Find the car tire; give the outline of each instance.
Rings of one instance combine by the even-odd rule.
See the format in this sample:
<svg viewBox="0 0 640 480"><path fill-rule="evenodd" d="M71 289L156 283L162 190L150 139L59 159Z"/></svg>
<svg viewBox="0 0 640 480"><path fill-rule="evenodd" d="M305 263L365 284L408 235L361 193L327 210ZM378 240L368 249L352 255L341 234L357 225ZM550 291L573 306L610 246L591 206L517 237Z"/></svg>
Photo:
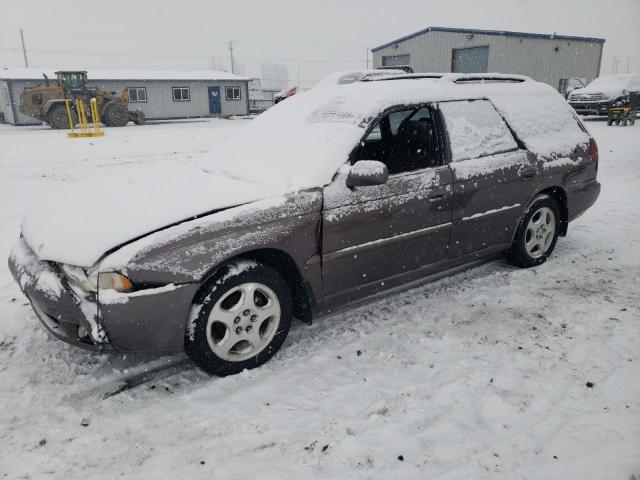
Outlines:
<svg viewBox="0 0 640 480"><path fill-rule="evenodd" d="M238 373L264 364L280 349L289 331L293 316L293 303L290 289L285 279L275 270L265 265L249 260L243 260L226 266L204 285L194 302L185 339L185 351L197 365L210 374L224 376Z"/></svg>
<svg viewBox="0 0 640 480"><path fill-rule="evenodd" d="M539 265L545 262L553 251L557 242L561 217L557 202L551 197L547 195L538 195L530 205L522 217L511 247L506 254L507 260L512 264L523 268L527 268Z"/></svg>
<svg viewBox="0 0 640 480"><path fill-rule="evenodd" d="M73 125L69 125L69 115L65 104L59 104L53 106L47 115L47 122L52 128L57 129L69 129L73 127L77 124L77 115L75 110L71 110L71 114Z"/></svg>

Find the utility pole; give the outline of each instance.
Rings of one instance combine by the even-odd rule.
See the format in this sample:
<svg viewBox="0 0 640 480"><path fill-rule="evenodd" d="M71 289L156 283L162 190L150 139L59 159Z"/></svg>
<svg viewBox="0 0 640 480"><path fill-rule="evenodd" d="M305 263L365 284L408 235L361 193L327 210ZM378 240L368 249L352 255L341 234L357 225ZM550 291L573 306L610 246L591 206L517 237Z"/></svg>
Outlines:
<svg viewBox="0 0 640 480"><path fill-rule="evenodd" d="M234 48L232 39L228 43L230 59L231 67L231 73L234 73L234 65L233 48Z"/></svg>
<svg viewBox="0 0 640 480"><path fill-rule="evenodd" d="M29 66L28 61L26 48L25 45L24 37L23 33L23 29L21 27L20 31L21 41L23 54L25 66L27 69Z"/></svg>

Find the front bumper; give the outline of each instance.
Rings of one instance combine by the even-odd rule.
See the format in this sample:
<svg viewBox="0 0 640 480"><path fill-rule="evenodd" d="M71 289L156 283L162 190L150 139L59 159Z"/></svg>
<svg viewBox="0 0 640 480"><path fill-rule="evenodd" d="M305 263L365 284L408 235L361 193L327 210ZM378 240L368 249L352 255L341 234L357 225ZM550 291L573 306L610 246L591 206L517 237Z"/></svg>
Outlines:
<svg viewBox="0 0 640 480"><path fill-rule="evenodd" d="M570 106L579 114L586 115L606 115L608 111L613 105L613 101L585 102L574 101L569 101Z"/></svg>
<svg viewBox="0 0 640 480"><path fill-rule="evenodd" d="M82 348L93 350L102 350L110 348L104 330L98 325L98 306L94 295L88 294L82 295L72 289L53 263L40 261L21 237L12 248L8 263L12 275L31 304L34 311L45 328L54 336L66 342Z"/></svg>
<svg viewBox="0 0 640 480"><path fill-rule="evenodd" d="M9 267L14 278L31 304L37 316L48 331L57 338L81 348L99 351L110 350L128 352L177 352L183 350L186 327L193 299L200 285L196 283L169 285L137 291L129 294L110 292L87 293L71 286L53 263L40 260L21 237L13 247L9 259ZM79 326L84 327L80 333L88 332L80 337Z"/></svg>

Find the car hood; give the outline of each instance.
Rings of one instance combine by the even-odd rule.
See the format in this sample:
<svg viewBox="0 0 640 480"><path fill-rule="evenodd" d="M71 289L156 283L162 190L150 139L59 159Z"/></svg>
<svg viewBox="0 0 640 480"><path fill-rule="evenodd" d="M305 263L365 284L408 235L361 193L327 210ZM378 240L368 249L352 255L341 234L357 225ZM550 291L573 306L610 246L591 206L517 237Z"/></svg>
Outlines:
<svg viewBox="0 0 640 480"><path fill-rule="evenodd" d="M622 89L616 88L610 88L596 87L590 88L588 85L587 87L576 89L570 93L569 98L574 95L587 94L592 94L601 95L605 98L616 98L622 95Z"/></svg>
<svg viewBox="0 0 640 480"><path fill-rule="evenodd" d="M27 212L22 223L22 236L40 259L86 267L91 267L106 253L121 245L173 224L215 211L286 193L280 187L269 187L246 181L212 174L198 168L181 165L148 165L113 169L96 177L51 191L32 210Z"/></svg>

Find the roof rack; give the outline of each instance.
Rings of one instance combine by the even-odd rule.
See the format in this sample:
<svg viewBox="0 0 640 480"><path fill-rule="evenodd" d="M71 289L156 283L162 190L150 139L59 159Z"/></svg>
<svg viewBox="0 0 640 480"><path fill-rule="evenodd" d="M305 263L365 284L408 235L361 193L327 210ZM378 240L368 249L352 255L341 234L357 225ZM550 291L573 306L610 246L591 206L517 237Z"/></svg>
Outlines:
<svg viewBox="0 0 640 480"><path fill-rule="evenodd" d="M515 75L495 73L483 73L461 74L454 73L450 74L442 75L442 81L447 81L458 84L463 83L501 82L512 83L516 83L532 81L530 77L522 75Z"/></svg>
<svg viewBox="0 0 640 480"><path fill-rule="evenodd" d="M442 78L446 74L442 73L410 73L406 74L401 74L387 75L379 77L373 77L362 81L371 81L369 82L378 81L401 80L404 79L438 79Z"/></svg>

